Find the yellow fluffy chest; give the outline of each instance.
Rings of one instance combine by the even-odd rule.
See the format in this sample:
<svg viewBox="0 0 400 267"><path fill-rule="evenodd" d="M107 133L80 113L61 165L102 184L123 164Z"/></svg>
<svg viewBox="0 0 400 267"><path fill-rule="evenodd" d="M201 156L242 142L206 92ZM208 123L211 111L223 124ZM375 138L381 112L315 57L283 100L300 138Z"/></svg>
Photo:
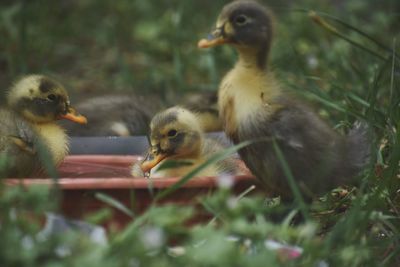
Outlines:
<svg viewBox="0 0 400 267"><path fill-rule="evenodd" d="M237 66L227 74L221 83L219 91L219 108L225 131L229 136L234 137L236 134L238 126L243 122L248 121L252 116L256 115L260 112L268 111L269 106L268 102L278 94L278 87L272 76L265 73L239 66Z"/></svg>
<svg viewBox="0 0 400 267"><path fill-rule="evenodd" d="M47 146L53 158L55 164L59 164L64 158L67 154L69 145L67 136L65 132L61 127L56 124L35 124L35 128L39 135Z"/></svg>

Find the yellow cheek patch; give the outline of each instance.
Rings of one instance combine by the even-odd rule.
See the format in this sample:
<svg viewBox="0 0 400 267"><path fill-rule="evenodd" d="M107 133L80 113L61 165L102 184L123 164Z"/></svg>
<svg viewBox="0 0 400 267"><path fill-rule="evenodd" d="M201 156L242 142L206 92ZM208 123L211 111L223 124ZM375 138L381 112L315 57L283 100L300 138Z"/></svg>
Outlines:
<svg viewBox="0 0 400 267"><path fill-rule="evenodd" d="M228 23L225 23L224 27L224 31L227 36L232 36L236 33L235 32L234 28L233 28L231 23L227 22Z"/></svg>
<svg viewBox="0 0 400 267"><path fill-rule="evenodd" d="M22 113L23 117L31 121L39 123L49 121L47 120L52 120L52 117L49 115L45 116L47 115L40 116L36 115L30 111L28 110L23 110Z"/></svg>
<svg viewBox="0 0 400 267"><path fill-rule="evenodd" d="M221 28L225 23L225 19L219 18L216 23L216 28Z"/></svg>

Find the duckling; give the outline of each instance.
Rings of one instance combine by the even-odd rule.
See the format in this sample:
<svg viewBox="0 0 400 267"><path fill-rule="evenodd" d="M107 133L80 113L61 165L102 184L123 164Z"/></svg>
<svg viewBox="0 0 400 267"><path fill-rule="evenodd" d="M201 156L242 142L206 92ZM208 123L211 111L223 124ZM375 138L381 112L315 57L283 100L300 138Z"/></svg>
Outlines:
<svg viewBox="0 0 400 267"><path fill-rule="evenodd" d="M368 127L364 124L358 124L345 136L340 135L327 125L314 111L295 96L285 91L268 66L268 61L273 35L273 22L271 12L265 7L254 1L235 1L224 6L216 22L216 27L207 39L200 40L198 45L201 49L226 44L230 45L237 50L239 57L237 63L225 76L220 83L219 92L219 108L224 130L227 135L235 144L248 140L256 140L260 141L240 150L239 154L253 174L260 179L271 194L281 196L283 200L292 200L293 196L291 191L281 162L278 158L274 148L274 143L279 147L290 170L304 196L309 199L326 192L340 185L352 182L351 178L360 172L367 163L370 152L368 133Z"/></svg>
<svg viewBox="0 0 400 267"><path fill-rule="evenodd" d="M197 92L186 95L184 99L182 106L183 107L195 113L198 120L204 132L213 132L222 131L222 123L219 117L217 98L216 92Z"/></svg>
<svg viewBox="0 0 400 267"><path fill-rule="evenodd" d="M30 75L20 78L10 89L7 96L7 107L0 108L0 122L2 126L0 129L0 160L2 164L0 167L0 175L6 177L27 177L36 174L44 170L44 160L48 160L57 165L62 161L68 152L68 140L67 136L62 128L56 124L56 120L63 119L71 120L82 125L87 122L86 118L78 113L70 106L70 102L66 91L63 86L54 80L42 75ZM46 155L42 154L43 148L51 155L51 159L45 159Z"/></svg>
<svg viewBox="0 0 400 267"><path fill-rule="evenodd" d="M134 164L132 168L132 176L142 176L146 173L150 173L150 178L171 177L183 176L206 161L210 156L224 148L217 140L205 137L198 120L193 112L179 106L175 106L159 113L154 116L150 124L151 131L150 136L151 147L148 155L142 163ZM198 173L198 176L215 176L223 174L236 174L238 171L233 157L228 159L218 162ZM172 160L181 161L182 165L180 164L173 168L158 170L159 164L166 160Z"/></svg>
<svg viewBox="0 0 400 267"><path fill-rule="evenodd" d="M90 123L83 126L66 122L63 124L70 136L122 136L145 135L148 131L148 127L151 117L161 108L161 104L155 99L149 99L134 95L128 95L108 94L87 99L81 102L76 105L77 109L87 117Z"/></svg>

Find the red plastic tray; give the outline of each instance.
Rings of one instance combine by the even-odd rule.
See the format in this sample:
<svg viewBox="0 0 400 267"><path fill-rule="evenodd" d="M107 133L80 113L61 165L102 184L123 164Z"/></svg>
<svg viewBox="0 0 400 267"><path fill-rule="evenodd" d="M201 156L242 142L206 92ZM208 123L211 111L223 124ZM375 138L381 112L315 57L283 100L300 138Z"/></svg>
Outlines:
<svg viewBox="0 0 400 267"><path fill-rule="evenodd" d="M66 158L59 168L60 177L57 182L62 191L61 208L61 213L69 218L80 219L91 213L101 209L108 205L94 197L94 193L100 192L108 195L116 199L129 208L133 210L135 214L142 213L153 203L154 195L179 181L181 179L176 177L151 179L143 178L134 178L130 176L130 167L132 163L141 159L137 156L103 155L71 155ZM175 203L182 204L195 203L197 196L207 194L216 189L217 183L217 177L194 177L176 191L159 202L157 204L170 203ZM258 186L257 182L253 176L249 174L233 177L234 181L233 191L239 194L253 185ZM31 178L27 179L6 179L6 184L11 185L17 185L21 184L25 186L38 185L44 185L53 186L53 180L48 178ZM113 209L113 216L105 224L107 227L120 228L124 226L133 219L117 209ZM193 221L197 222L203 221L207 217L199 211ZM245 171L244 164L240 163Z"/></svg>

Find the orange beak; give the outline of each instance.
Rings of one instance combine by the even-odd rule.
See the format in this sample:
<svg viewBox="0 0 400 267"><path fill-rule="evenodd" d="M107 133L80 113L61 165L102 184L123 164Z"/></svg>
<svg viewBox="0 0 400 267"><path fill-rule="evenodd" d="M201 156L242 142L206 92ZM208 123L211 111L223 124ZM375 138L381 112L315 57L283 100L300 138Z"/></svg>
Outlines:
<svg viewBox="0 0 400 267"><path fill-rule="evenodd" d="M87 122L87 118L77 112L74 108L70 107L69 106L67 113L65 114L60 115L60 119L65 119L81 124L86 124Z"/></svg>
<svg viewBox="0 0 400 267"><path fill-rule="evenodd" d="M218 27L220 28L216 28L212 33L210 33L208 37L200 40L198 43L198 47L201 48L206 48L215 47L215 46L224 44L229 43L229 40L225 37L224 36L223 31L223 27Z"/></svg>
<svg viewBox="0 0 400 267"><path fill-rule="evenodd" d="M164 159L168 156L165 154L159 154L154 156L150 151L145 160L142 162L141 167L141 168L144 173L147 173L151 171L151 169L152 169Z"/></svg>
<svg viewBox="0 0 400 267"><path fill-rule="evenodd" d="M209 39L201 39L198 43L198 47L201 48L208 48L213 47L224 44L229 43L227 42L229 41L222 37L217 37L219 38Z"/></svg>

